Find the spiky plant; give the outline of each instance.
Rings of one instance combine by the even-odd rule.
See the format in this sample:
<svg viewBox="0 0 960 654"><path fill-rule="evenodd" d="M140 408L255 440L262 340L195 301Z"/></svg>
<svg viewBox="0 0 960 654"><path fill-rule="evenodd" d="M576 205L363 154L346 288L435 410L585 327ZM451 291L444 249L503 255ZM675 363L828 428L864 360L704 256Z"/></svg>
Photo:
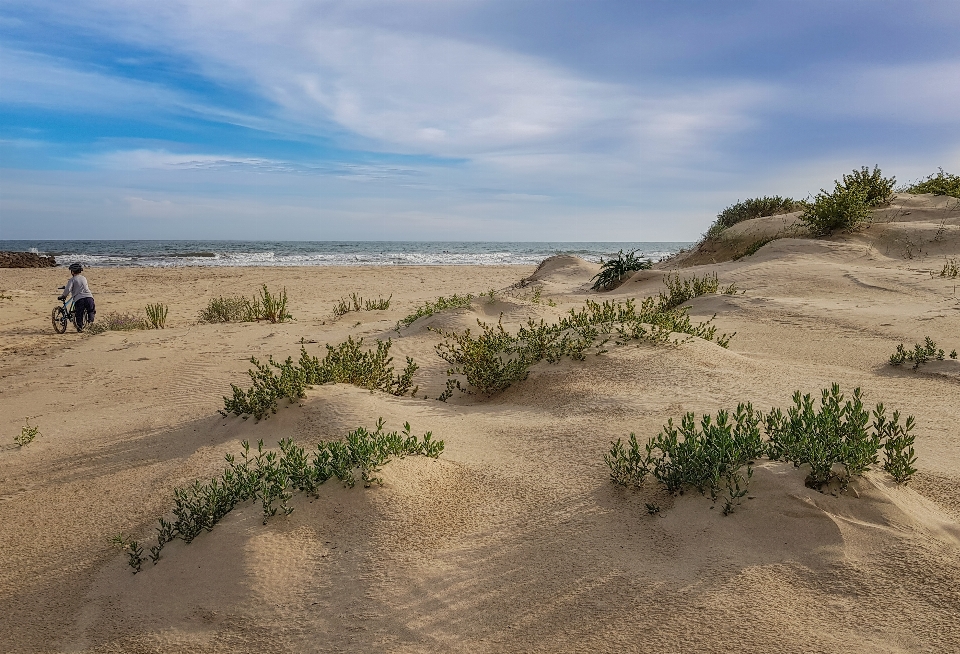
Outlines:
<svg viewBox="0 0 960 654"><path fill-rule="evenodd" d="M592 289L601 291L611 289L620 283L630 272L652 268L652 261L648 259L641 259L636 256L637 249L625 254L621 248L616 258L605 261L601 260L601 270L592 278L594 282Z"/></svg>

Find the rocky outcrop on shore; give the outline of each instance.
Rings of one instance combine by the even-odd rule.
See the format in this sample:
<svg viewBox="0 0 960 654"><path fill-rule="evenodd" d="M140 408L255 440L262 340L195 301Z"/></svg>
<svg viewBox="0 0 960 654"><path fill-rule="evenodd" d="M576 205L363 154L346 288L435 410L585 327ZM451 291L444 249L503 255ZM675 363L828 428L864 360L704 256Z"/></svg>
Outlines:
<svg viewBox="0 0 960 654"><path fill-rule="evenodd" d="M0 251L0 268L35 268L54 267L58 264L53 256L46 256L28 252L18 252Z"/></svg>

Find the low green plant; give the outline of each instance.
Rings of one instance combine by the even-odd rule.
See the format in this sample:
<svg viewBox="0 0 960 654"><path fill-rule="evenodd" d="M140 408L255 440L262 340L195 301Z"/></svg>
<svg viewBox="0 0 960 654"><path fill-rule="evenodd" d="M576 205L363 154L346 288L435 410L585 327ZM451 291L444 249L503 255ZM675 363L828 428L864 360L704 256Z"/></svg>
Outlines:
<svg viewBox="0 0 960 654"><path fill-rule="evenodd" d="M923 180L908 186L903 189L906 193L917 194L931 193L935 195L945 195L960 198L960 176L947 173L940 167L937 174L932 174Z"/></svg>
<svg viewBox="0 0 960 654"><path fill-rule="evenodd" d="M11 295L7 295L1 292L0 293L0 300L12 300L13 298Z"/></svg>
<svg viewBox="0 0 960 654"><path fill-rule="evenodd" d="M109 331L122 331L145 330L150 328L150 324L147 320L140 316L128 313L110 312L99 316L96 322L85 325L85 331L90 334L97 334Z"/></svg>
<svg viewBox="0 0 960 654"><path fill-rule="evenodd" d="M691 299L704 295L717 293L720 287L716 273L705 273L701 278L695 275L690 278L682 278L676 273L666 274L663 280L667 293L660 292L658 296L660 311L667 311L680 306ZM731 285L722 290L724 294L734 294L737 286Z"/></svg>
<svg viewBox="0 0 960 654"><path fill-rule="evenodd" d="M133 574L140 572L144 561L143 552L143 547L135 540L127 536L121 532L110 539L112 544L119 549L127 554L128 558L128 564L133 570Z"/></svg>
<svg viewBox="0 0 960 654"><path fill-rule="evenodd" d="M641 447L635 436L632 432L625 447L619 438L603 458L611 471L611 480L618 485L639 486L650 474L670 492L676 494L689 488L708 493L715 502L725 491L727 495L725 514L730 513L743 497L753 473L752 463L764 453L764 447L760 432L761 415L749 404L740 404L732 416L722 409L714 418L704 414L698 424L693 413L684 414L678 427L671 418L661 432Z"/></svg>
<svg viewBox="0 0 960 654"><path fill-rule="evenodd" d="M251 322L265 320L274 323L281 323L294 319L287 310L288 297L285 288L278 294L271 293L265 283L256 296L251 299L243 296L227 297L221 296L210 300L205 308L201 310L198 316L198 323Z"/></svg>
<svg viewBox="0 0 960 654"><path fill-rule="evenodd" d="M392 341L377 341L376 352L364 351L362 338L356 341L350 338L337 346L326 345L327 353L323 360L308 354L302 345L299 362L295 364L291 356L281 363L270 357L265 364L253 357L249 360L256 368L247 371L253 385L246 390L232 384L233 397L224 397L224 410L220 413L225 416L229 413L241 416L251 415L260 420L276 412L279 400L285 398L294 403L305 396L305 391L309 386L330 383L347 383L371 390L379 390L400 396L408 393L415 394L418 389L414 387L411 392L412 378L418 367L411 357L406 358L406 366L401 374L395 376L389 353Z"/></svg>
<svg viewBox="0 0 960 654"><path fill-rule="evenodd" d="M647 476L652 476L671 493L678 494L687 489L695 489L715 500L724 496L724 515L731 513L747 493L755 461L764 455L772 460L783 460L808 469L805 485L821 491L836 482L843 491L851 478L862 474L878 463L880 449L884 452L883 468L899 483L906 483L916 472L912 415L901 424L899 410L887 419L883 403L877 404L872 413L864 406L861 390L857 387L849 400L844 397L838 384L822 390L819 405L809 394L793 393L794 405L785 412L776 407L764 415L749 404L739 404L734 414L721 410L714 418L705 414L698 423L693 413L686 413L677 427L671 418L659 434L642 445L632 432L626 443L618 438L604 456L613 483L633 488L642 485ZM767 438L761 437L761 427Z"/></svg>
<svg viewBox="0 0 960 654"><path fill-rule="evenodd" d="M22 426L20 434L14 437L14 443L20 447L23 447L32 442L36 437L40 435L39 427L30 425L29 418L24 426Z"/></svg>
<svg viewBox="0 0 960 654"><path fill-rule="evenodd" d="M263 284L258 297L254 297L253 307L253 311L257 320L264 320L274 323L282 323L292 319L292 315L288 313L287 308L288 300L285 287L279 294L271 294L266 284Z"/></svg>
<svg viewBox="0 0 960 654"><path fill-rule="evenodd" d="M721 212L706 233L706 238L716 238L721 233L734 225L747 220L761 217L778 215L799 210L804 207L804 202L778 196L766 196L759 198L752 198L745 201L740 201L726 208Z"/></svg>
<svg viewBox="0 0 960 654"><path fill-rule="evenodd" d="M956 349L955 349L950 352L949 357L954 360L958 359L958 354Z"/></svg>
<svg viewBox="0 0 960 654"><path fill-rule="evenodd" d="M168 308L165 304L159 303L147 305L145 308L145 312L150 325L154 329L164 329L166 324L166 320L168 312Z"/></svg>
<svg viewBox="0 0 960 654"><path fill-rule="evenodd" d="M637 250L626 253L621 249L616 257L607 261L601 260L601 270L592 278L594 282L592 289L601 291L616 287L628 274L638 270L650 269L654 263L649 259L641 259L636 256Z"/></svg>
<svg viewBox="0 0 960 654"><path fill-rule="evenodd" d="M413 312L397 322L396 331L399 333L403 327L407 327L420 318L426 316L430 316L441 311L469 306L474 297L471 293L463 295L454 294L449 297L439 297L433 302L427 301ZM494 291L492 289L489 293L490 301L493 301L495 297Z"/></svg>
<svg viewBox="0 0 960 654"><path fill-rule="evenodd" d="M438 458L444 448L444 442L433 440L431 431L420 438L412 434L410 424L406 422L402 432L385 432L382 417L373 432L361 427L348 434L343 441L321 441L311 454L288 438L279 442L279 451L265 450L261 439L254 453L248 441L242 441L240 456L225 455L227 465L221 474L206 483L197 480L190 486L175 489L171 519L161 517L157 526L156 543L150 548L149 557L156 565L165 545L177 538L189 543L205 531L211 531L218 522L239 504L249 501L260 502L264 524L279 512L288 515L294 510L288 503L295 491L317 494L317 488L333 477L352 488L359 479L365 487L384 483L377 473L394 457L417 455ZM129 564L136 574L144 561L142 545L120 533L112 542L127 552Z"/></svg>
<svg viewBox="0 0 960 654"><path fill-rule="evenodd" d="M928 336L926 336L923 345L915 344L913 350L907 350L903 343L899 344L895 352L890 356L889 361L890 365L895 366L900 366L906 362L914 363L913 370L917 370L922 365L933 359L939 360L943 360L945 353L943 349L938 348L935 342ZM950 358L956 358L952 352Z"/></svg>
<svg viewBox="0 0 960 654"><path fill-rule="evenodd" d="M392 297L392 295L384 300L381 295L377 300L364 299L355 293L352 293L350 298L341 298L334 306L333 312L335 317L339 317L351 311L363 311L384 310L389 309Z"/></svg>
<svg viewBox="0 0 960 654"><path fill-rule="evenodd" d="M609 341L621 346L632 341L643 340L653 343L671 343L671 333L677 333L712 341L716 338L717 344L726 347L733 335L716 336L717 328L711 324L712 319L693 325L685 308L673 307L665 308L660 298L646 298L638 307L633 300L595 302L589 299L581 309L569 309L568 314L553 324L530 319L513 334L504 329L501 318L495 326L477 320L479 331L475 334L469 329L459 332L434 329L444 340L435 347L439 356L453 366L446 371L449 378L445 390L438 399L446 401L456 389L470 393L470 388L485 394L500 392L513 384L526 378L530 367L542 360L555 364L564 357L584 361L588 352L603 354Z"/></svg>

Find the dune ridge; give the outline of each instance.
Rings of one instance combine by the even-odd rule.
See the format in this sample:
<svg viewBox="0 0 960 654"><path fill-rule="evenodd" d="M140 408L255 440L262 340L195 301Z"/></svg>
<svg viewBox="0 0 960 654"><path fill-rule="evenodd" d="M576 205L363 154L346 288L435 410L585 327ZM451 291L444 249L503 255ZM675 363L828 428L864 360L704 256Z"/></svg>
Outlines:
<svg viewBox="0 0 960 654"><path fill-rule="evenodd" d="M0 473L4 528L0 533L0 640L15 652L642 651L920 652L960 650L960 384L947 362L915 371L886 364L896 345L931 337L945 348L960 347L960 303L954 281L935 276L945 257L960 254L960 214L943 198L900 196L868 229L827 239L781 238L736 261L675 260L636 274L608 294L588 291L596 266L572 257L552 258L538 267L172 270L94 269L87 274L101 310L136 311L149 301L170 304L169 329L55 337L47 318L61 270L1 270L0 361ZM612 440L634 433L645 439L685 412L712 413L748 400L761 409L787 405L794 390L816 393L833 381L917 418L918 476L900 487L879 471L870 472L837 497L804 487L804 472L784 463L760 462L743 505L729 517L696 492L673 497L651 482L636 492L611 485L602 457ZM623 345L586 360L536 364L527 379L492 397L461 394L439 403L448 365L435 354L436 329L475 329L477 319L513 328L528 318L552 320L589 299L642 298L662 291L662 274L678 265L682 275L713 273L744 292L695 298L687 304L694 320L715 319L721 331L738 333L727 349L696 338L679 346ZM384 487L350 488L328 481L315 496L295 494L292 514L262 523L260 506L244 503L192 543L168 543L159 563L134 576L108 539L119 531L143 537L170 507L173 487L216 476L243 439L272 446L287 436L307 446L374 423L382 416L391 430L410 422L415 433L430 431L447 445L438 461L415 457L394 460L383 469ZM392 339L395 363L410 355L420 364L418 397L398 397L341 384L320 386L261 422L216 414L232 383L245 384L249 356L317 354L347 338ZM287 289L295 322L196 325L195 315L211 296L253 291L262 283ZM469 306L433 315L397 332L395 323L427 299L494 288L497 298L476 297ZM390 310L332 315L333 302L351 293L394 296ZM37 440L21 450L9 444L26 416L42 430ZM750 240L767 226L738 224ZM647 515L648 501L660 505L661 515Z"/></svg>

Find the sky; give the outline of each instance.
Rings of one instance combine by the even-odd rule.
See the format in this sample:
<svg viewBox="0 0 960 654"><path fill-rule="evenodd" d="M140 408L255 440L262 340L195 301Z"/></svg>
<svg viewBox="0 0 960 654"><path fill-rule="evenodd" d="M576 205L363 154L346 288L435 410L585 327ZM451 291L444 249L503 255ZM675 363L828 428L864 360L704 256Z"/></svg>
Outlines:
<svg viewBox="0 0 960 654"><path fill-rule="evenodd" d="M960 173L960 3L955 0L650 1L560 0L342 0L286 1L0 0L0 239L494 240L499 241L689 241L697 239L725 206L763 194L805 198L857 167L878 165L901 182L915 181L939 169Z"/></svg>

